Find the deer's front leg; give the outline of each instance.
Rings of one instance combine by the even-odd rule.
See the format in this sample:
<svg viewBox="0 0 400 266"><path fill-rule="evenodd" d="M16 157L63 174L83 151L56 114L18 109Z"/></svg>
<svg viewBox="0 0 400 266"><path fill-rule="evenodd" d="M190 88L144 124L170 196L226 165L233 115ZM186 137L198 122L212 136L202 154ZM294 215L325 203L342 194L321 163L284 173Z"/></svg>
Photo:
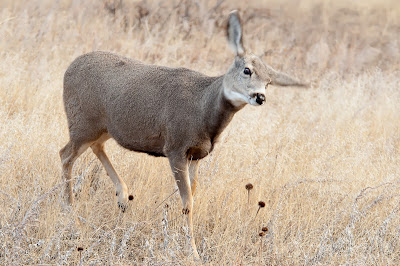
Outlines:
<svg viewBox="0 0 400 266"><path fill-rule="evenodd" d="M174 156L169 158L171 168L178 186L183 205L183 209L182 211L185 216L186 214L189 233L191 247L192 247L194 257L199 260L199 257L195 243L193 235L193 225L192 216L193 204L193 200L190 181L188 173L188 160L183 156Z"/></svg>
<svg viewBox="0 0 400 266"><path fill-rule="evenodd" d="M193 197L196 189L198 173L199 165L199 160L190 160L189 163L189 175L191 187L191 192Z"/></svg>

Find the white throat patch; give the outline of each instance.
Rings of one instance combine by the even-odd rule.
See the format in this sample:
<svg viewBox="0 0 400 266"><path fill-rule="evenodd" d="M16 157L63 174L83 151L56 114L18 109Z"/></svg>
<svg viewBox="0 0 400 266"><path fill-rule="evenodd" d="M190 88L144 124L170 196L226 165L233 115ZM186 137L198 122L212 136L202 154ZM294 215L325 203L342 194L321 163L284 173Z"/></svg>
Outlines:
<svg viewBox="0 0 400 266"><path fill-rule="evenodd" d="M228 89L224 86L223 91L224 97L229 101L236 107L242 106L243 104L250 103L250 98L238 92L233 91Z"/></svg>

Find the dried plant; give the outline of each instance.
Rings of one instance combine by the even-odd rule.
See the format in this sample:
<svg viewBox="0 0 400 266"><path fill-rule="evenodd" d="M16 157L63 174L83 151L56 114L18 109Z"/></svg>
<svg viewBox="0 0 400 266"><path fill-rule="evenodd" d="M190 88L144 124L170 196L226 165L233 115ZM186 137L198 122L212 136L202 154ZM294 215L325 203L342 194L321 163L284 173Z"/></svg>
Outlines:
<svg viewBox="0 0 400 266"><path fill-rule="evenodd" d="M255 217L256 217L260 209L265 207L265 202L261 201L259 201L258 204L259 207L256 213Z"/></svg>
<svg viewBox="0 0 400 266"><path fill-rule="evenodd" d="M253 188L253 185L251 183L247 183L245 187L248 193L248 203L249 205L250 192Z"/></svg>
<svg viewBox="0 0 400 266"><path fill-rule="evenodd" d="M82 254L83 248L82 247L78 247L77 250L79 253L79 259L81 265L82 259Z"/></svg>
<svg viewBox="0 0 400 266"><path fill-rule="evenodd" d="M259 234L260 238L260 242L259 257L259 265L263 265L262 263L262 259L263 243L263 237L265 236L265 232L260 232Z"/></svg>
<svg viewBox="0 0 400 266"><path fill-rule="evenodd" d="M209 75L222 74L221 65L228 67L231 63L222 34L226 16L231 9L240 8L249 46L268 63L279 69L288 69L313 83L308 90L268 88L266 105L260 109L250 108L234 118L211 156L201 163L193 214L197 217L193 233L205 265L253 265L257 263L275 265L400 265L400 231L399 128L400 122L399 27L399 2L395 0L335 1L303 0L300 9L290 1L148 1L126 0L113 11L104 6L104 1L1 0L0 9L0 265L80 265L95 264L148 265L193 265L186 248L185 220L179 196L167 162L141 154L127 152L111 142L106 145L118 172L124 176L135 197L130 211L121 216L112 201L113 185L102 171L98 171L95 156L86 153L72 171L77 182L76 192L80 198L73 211L62 207L60 169L58 151L69 136L62 103L62 77L68 64L78 55L95 50L113 51L148 63L194 69ZM253 190L247 190L248 198L268 199L268 209L261 210L257 203L242 206L236 200L242 198L247 180L252 180ZM268 222L262 225L268 229L262 238L254 228L262 227L252 218L248 205L268 213Z"/></svg>

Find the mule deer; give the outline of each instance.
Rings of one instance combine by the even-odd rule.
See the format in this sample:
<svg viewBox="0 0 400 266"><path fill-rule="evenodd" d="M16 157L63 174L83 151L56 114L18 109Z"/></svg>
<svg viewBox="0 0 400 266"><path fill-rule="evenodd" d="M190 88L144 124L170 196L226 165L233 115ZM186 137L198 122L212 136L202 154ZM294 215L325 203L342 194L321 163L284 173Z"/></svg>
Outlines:
<svg viewBox="0 0 400 266"><path fill-rule="evenodd" d="M198 167L198 162L212 151L217 139L236 113L247 104L259 106L264 103L267 84L286 86L304 86L301 82L275 70L262 62L260 58L249 52L243 47L241 23L237 12L233 11L229 16L227 30L228 42L236 54L234 62L225 75L214 77L209 77L198 72L183 68L172 68L147 64L107 52L93 52L80 56L70 65L65 74L63 97L69 128L70 140L60 152L64 179L70 181L74 162L89 146L101 162L115 185L119 206L124 212L128 201L128 189L124 181L117 174L103 149L104 142L113 137L121 146L133 151L142 152L155 156L167 157L178 186L183 205L183 213L187 215L187 220L190 237L190 243L195 257L199 258L194 241L192 217L193 197L196 187ZM70 204L73 204L72 184L68 181L66 191Z"/></svg>

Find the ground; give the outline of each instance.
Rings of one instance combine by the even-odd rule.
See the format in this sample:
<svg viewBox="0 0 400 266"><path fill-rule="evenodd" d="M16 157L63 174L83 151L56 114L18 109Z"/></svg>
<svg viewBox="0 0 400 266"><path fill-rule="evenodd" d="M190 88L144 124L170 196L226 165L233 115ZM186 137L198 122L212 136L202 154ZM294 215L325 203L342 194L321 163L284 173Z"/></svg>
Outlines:
<svg viewBox="0 0 400 266"><path fill-rule="evenodd" d="M192 264L181 203L167 160L127 151L111 140L106 145L106 150L117 171L125 180L134 198L125 214L117 208L114 185L90 150L77 161L73 170L75 205L73 211L61 203L62 179L58 151L68 142L68 131L62 101L62 81L64 72L73 59L86 52L97 50L111 51L149 63L190 68L211 75L221 75L229 68L234 56L226 43L224 23L230 10L239 9L244 26L244 44L267 63L311 84L309 89L268 87L266 104L261 107L246 107L238 113L223 134L213 153L202 161L194 208L195 239L202 262L210 265L303 264L336 264L383 265L400 263L400 150L400 3L395 0L337 1L285 0L255 1L251 4L246 1L144 1L2 0L0 4L0 264L122 264L179 265ZM264 237L259 236L262 227L269 228ZM258 201L264 201L266 206L258 211ZM249 182L254 186L249 194L245 187Z"/></svg>

